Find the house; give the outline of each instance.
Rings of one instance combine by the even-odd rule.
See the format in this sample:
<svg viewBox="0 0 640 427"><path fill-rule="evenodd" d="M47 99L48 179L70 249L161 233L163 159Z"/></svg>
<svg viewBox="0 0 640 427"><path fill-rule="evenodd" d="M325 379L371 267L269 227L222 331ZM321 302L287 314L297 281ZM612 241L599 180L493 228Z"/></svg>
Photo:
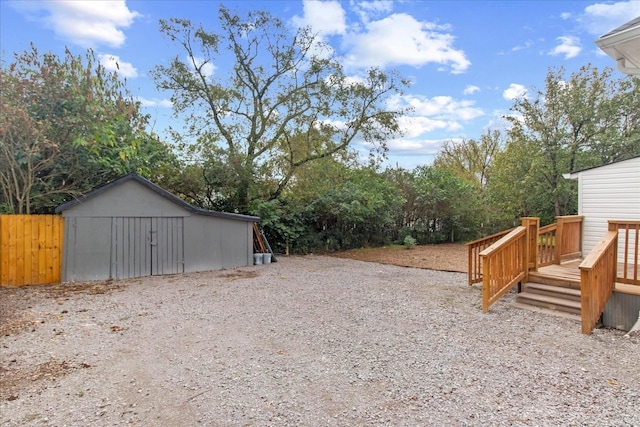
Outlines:
<svg viewBox="0 0 640 427"><path fill-rule="evenodd" d="M595 41L599 48L616 61L616 65L619 71L629 75L640 75L640 16L612 30Z"/></svg>
<svg viewBox="0 0 640 427"><path fill-rule="evenodd" d="M578 179L578 214L584 217L582 232L582 254L589 254L608 229L608 220L640 220L640 155L633 158L575 172L564 175L565 179ZM623 242L621 240L618 253L619 262L623 256L622 249Z"/></svg>
<svg viewBox="0 0 640 427"><path fill-rule="evenodd" d="M605 326L626 330L640 328L640 155L626 160L568 174L564 178L578 179L579 193L579 216L557 217L556 223L541 227L539 218L522 218L522 226L467 243L469 258L468 279L469 285L482 282L482 306L484 311L517 285L516 303L523 307L535 307L558 314L562 313L580 320L582 332L589 335L600 319ZM640 16L598 38L596 44L615 60L619 70L630 75L640 75ZM584 259L580 261L571 260L577 256Z"/></svg>
<svg viewBox="0 0 640 427"><path fill-rule="evenodd" d="M610 31L596 40L597 46L615 60L618 70L629 75L640 76L640 15L630 21ZM635 312L639 313L634 329L640 327L640 295L635 294L637 289L630 288L631 293L626 295L619 292L614 292L605 309L603 316L603 323L608 326L628 328ZM619 174L624 167L628 167L628 171L621 173L629 176L623 181L623 185L630 185L628 192L630 198L628 208L630 213L635 211L635 219L640 218L640 157L630 160L623 168L617 167L604 170L604 166L593 172L586 172L587 183L599 174L611 171ZM638 232L633 236L636 250L635 257L635 269L638 269ZM592 221L592 228L597 227L600 222ZM587 210L591 209L590 203L586 202ZM609 179L604 181L610 183L613 181ZM622 255L618 251L618 260ZM622 216L628 212L621 212Z"/></svg>
<svg viewBox="0 0 640 427"><path fill-rule="evenodd" d="M65 220L62 281L78 281L131 278L136 277L233 268L253 264L253 225L260 221L258 217L204 210L193 206L136 174L132 173L95 189L83 196L57 207L55 213L61 213Z"/></svg>
<svg viewBox="0 0 640 427"><path fill-rule="evenodd" d="M483 282L483 311L518 284L516 304L521 307L534 307L575 316L581 321L583 333L589 333L600 320L604 326L626 330L639 326L640 297L640 155L629 159L567 174L565 178L578 179L579 215L558 217L557 222L540 228L538 218L522 218L522 226L468 243L469 259L469 284Z"/></svg>
<svg viewBox="0 0 640 427"><path fill-rule="evenodd" d="M583 217L582 238L582 255L590 254L609 229L609 221L614 220L640 221L640 155L633 158L567 174L565 178L578 179L578 213ZM631 328L638 318L640 310L640 286L626 286L620 283L614 290L603 312L602 322L606 326L627 330ZM624 265L626 259L635 259L632 268L638 269L637 239L639 233L618 231L617 263ZM629 248L632 252L635 247L637 252L629 254Z"/></svg>

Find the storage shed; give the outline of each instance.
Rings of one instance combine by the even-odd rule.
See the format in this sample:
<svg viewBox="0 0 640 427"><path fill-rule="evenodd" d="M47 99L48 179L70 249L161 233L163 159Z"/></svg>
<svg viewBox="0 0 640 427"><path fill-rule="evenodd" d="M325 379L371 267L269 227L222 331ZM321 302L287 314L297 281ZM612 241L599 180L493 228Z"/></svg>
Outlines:
<svg viewBox="0 0 640 427"><path fill-rule="evenodd" d="M253 264L253 224L260 221L258 217L204 210L193 206L136 174L132 173L96 189L77 199L61 205L55 210L65 218L62 281L77 281L130 278L134 277L225 269Z"/></svg>

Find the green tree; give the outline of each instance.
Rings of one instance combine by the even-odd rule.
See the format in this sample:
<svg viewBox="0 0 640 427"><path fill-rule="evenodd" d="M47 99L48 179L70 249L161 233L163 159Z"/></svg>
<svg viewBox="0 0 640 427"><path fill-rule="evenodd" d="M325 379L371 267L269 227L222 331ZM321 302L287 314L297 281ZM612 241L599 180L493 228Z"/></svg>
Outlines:
<svg viewBox="0 0 640 427"><path fill-rule="evenodd" d="M416 219L413 226L420 242L435 243L446 241L452 242L475 236L480 223L478 204L479 200L475 186L456 176L451 170L430 166L416 167L414 184L416 195L415 203Z"/></svg>
<svg viewBox="0 0 640 427"><path fill-rule="evenodd" d="M316 219L316 231L322 234L326 250L333 250L376 245L387 242L394 227L396 213L401 207L403 202L402 195L397 192L397 188L382 174L369 167L363 167L349 170L345 180L323 193L317 194L311 203Z"/></svg>
<svg viewBox="0 0 640 427"><path fill-rule="evenodd" d="M481 219L478 232L483 235L492 233L496 226L501 227L500 221L496 221L496 215L488 201L488 186L496 157L501 153L506 143L506 137L498 130L488 130L477 139L464 139L458 142L454 141L449 141L445 143L436 156L434 163L435 167L449 170L461 179L473 186L476 192L474 200L478 200L476 207L477 218Z"/></svg>
<svg viewBox="0 0 640 427"><path fill-rule="evenodd" d="M151 172L156 166L158 152L168 159L166 146L144 132L146 117L140 114L138 106L127 92L124 84L115 73L108 73L95 59L92 51L88 51L84 57L74 55L67 49L63 59L51 53L40 55L33 45L30 50L15 56L15 61L6 66L3 62L0 72L0 177L1 202L7 211L19 213L44 213L52 211L55 206L98 185L129 171ZM141 153L147 156L142 160Z"/></svg>
<svg viewBox="0 0 640 427"><path fill-rule="evenodd" d="M498 154L494 162L493 171L487 189L487 204L492 217L492 224L495 228L488 230L485 234L489 234L518 225L520 217L539 216L544 225L554 221L554 203L545 182L536 171L544 167L545 159L536 146L535 142L521 139L513 139L506 145L506 149ZM572 195L571 191L565 194Z"/></svg>
<svg viewBox="0 0 640 427"><path fill-rule="evenodd" d="M464 139L459 142L453 141L449 141L444 144L438 152L434 160L434 167L449 169L461 178L474 185L480 190L484 190L490 178L491 167L496 156L501 150L504 145L504 138L499 130L487 130L478 140L472 139Z"/></svg>
<svg viewBox="0 0 640 427"><path fill-rule="evenodd" d="M194 27L189 20L175 19L160 21L160 30L187 53L176 57L167 65L158 65L153 73L158 88L170 91L176 115L185 117L186 133L178 138L207 146L217 145L221 150L216 156L231 168L237 191L234 196L237 212L248 212L252 200L263 196L255 189L257 178L267 179L272 185L266 200L279 198L299 167L309 162L324 158L347 149L356 138L361 138L385 151L385 141L399 130L396 118L403 112L384 109L384 102L388 96L399 93L407 83L394 73L387 74L378 69L371 69L359 79L348 78L330 50L326 49L309 28L301 28L292 36L282 21L266 12L250 12L244 20L222 6L219 10L220 32L209 32L201 27ZM214 68L228 52L232 57L233 65L229 70Z"/></svg>
<svg viewBox="0 0 640 427"><path fill-rule="evenodd" d="M523 194L541 190L552 202L552 215L557 216L575 213L577 205L575 183L566 181L562 175L569 172L602 164L602 162L640 153L638 149L638 84L612 80L609 67L601 72L589 65L570 75L568 81L564 77L564 69L550 70L547 75L544 90L536 90L531 98L524 96L516 100L512 109L516 114L509 118L513 125L511 132L512 139L527 147L531 160L527 179L513 177L513 183L536 181L533 185L518 192Z"/></svg>

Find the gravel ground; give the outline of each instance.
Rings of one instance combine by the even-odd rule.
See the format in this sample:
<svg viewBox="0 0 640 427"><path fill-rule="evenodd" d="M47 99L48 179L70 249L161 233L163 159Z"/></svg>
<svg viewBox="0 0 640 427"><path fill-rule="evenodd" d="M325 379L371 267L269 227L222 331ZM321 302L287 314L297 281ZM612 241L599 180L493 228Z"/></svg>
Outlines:
<svg viewBox="0 0 640 427"><path fill-rule="evenodd" d="M121 425L146 426L466 426L640 426L640 339L623 337L624 331L597 330L590 336L581 335L578 322L511 307L512 293L493 306L489 314L480 312L480 288L466 286L466 274L409 268L314 255L279 259L277 263L234 270L146 278L126 281L0 290L4 332L0 338L0 414L3 426L98 426Z"/></svg>

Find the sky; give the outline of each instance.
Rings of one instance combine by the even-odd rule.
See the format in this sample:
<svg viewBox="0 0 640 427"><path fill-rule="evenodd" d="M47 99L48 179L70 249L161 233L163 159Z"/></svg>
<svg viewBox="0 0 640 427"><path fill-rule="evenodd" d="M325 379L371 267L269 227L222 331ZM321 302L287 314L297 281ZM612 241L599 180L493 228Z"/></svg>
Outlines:
<svg viewBox="0 0 640 427"><path fill-rule="evenodd" d="M65 46L78 56L91 47L107 69L117 70L124 77L131 92L142 104L144 112L152 116L150 129L168 140L167 126L182 127L172 116L170 93L158 91L149 73L157 65L166 65L176 55L184 58L184 53L159 31L159 19L184 18L211 31L218 31L218 8L222 2L230 11L243 16L250 10L267 10L284 21L293 32L298 26L310 25L323 41L329 43L349 74L356 77L372 66L397 71L412 82L401 100L402 105L411 105L414 110L399 120L404 134L388 142L389 151L386 165L412 169L417 166L431 164L443 142L478 138L489 129L505 129L508 125L505 118L517 96L529 96L534 89L544 89L544 80L549 70L564 67L567 76L588 64L599 68L614 67L614 61L598 49L594 42L600 36L640 15L640 0L624 1L460 1L327 1L311 0L231 1L223 2L204 0L194 1L142 0L74 1L0 0L0 49L3 61L12 62L13 54L28 50L32 42L40 52L53 52L63 57ZM212 73L222 72L229 63L213 63ZM358 143L353 147L365 155L367 145ZM625 77L616 71L614 78Z"/></svg>

